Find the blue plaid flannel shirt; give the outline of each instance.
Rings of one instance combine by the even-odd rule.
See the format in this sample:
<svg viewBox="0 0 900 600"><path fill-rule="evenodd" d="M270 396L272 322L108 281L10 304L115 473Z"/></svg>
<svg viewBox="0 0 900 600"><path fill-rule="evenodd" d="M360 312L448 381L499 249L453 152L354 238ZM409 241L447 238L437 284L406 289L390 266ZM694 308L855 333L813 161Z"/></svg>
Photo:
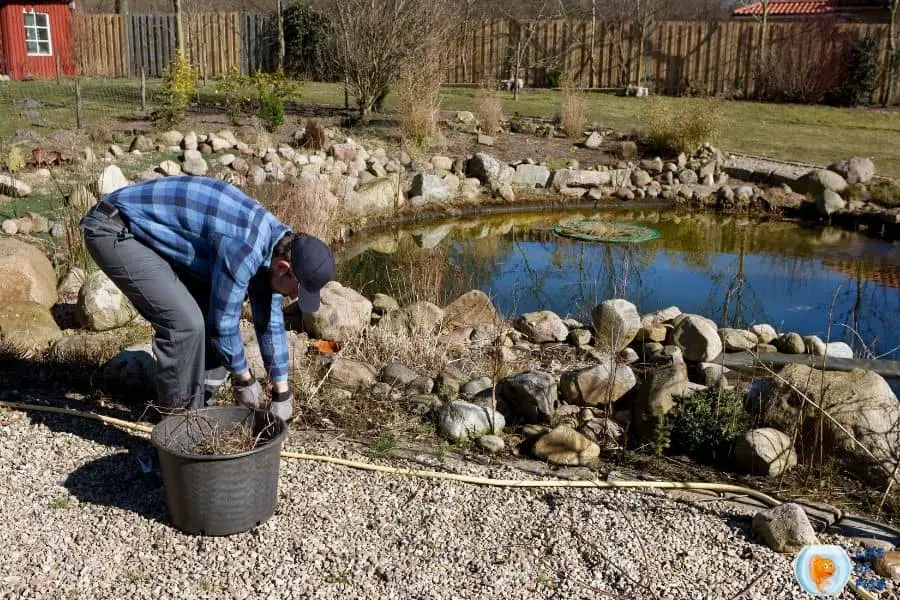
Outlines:
<svg viewBox="0 0 900 600"><path fill-rule="evenodd" d="M249 369L239 329L243 301L249 293L253 320L264 364L273 382L287 381L289 359L282 308L284 296L272 291L263 273L254 278L260 269L269 267L274 246L290 229L257 202L232 185L217 179L202 177L177 176L131 185L106 196L102 199L116 207L127 217L134 236L167 258L210 280L212 290L207 321L207 335L221 354L225 367L234 373Z"/></svg>

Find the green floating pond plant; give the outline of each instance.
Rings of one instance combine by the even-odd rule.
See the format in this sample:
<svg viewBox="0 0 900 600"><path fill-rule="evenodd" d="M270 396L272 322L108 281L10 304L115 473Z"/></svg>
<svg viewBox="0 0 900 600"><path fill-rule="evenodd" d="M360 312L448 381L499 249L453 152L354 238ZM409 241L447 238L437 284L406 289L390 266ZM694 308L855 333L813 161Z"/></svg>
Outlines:
<svg viewBox="0 0 900 600"><path fill-rule="evenodd" d="M552 231L559 236L586 241L616 243L640 243L656 239L660 237L659 231L648 227L626 223L593 219L580 219L566 222L554 227Z"/></svg>

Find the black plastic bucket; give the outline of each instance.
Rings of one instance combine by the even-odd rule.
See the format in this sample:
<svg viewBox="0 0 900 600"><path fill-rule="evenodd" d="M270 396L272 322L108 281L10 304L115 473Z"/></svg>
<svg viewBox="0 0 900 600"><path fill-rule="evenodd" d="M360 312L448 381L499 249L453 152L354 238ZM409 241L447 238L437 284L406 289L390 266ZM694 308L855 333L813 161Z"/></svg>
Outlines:
<svg viewBox="0 0 900 600"><path fill-rule="evenodd" d="M210 536L225 536L246 531L267 521L274 513L277 501L280 454L287 431L286 424L266 411L258 411L242 406L212 406L184 414L169 416L154 427L150 439L157 449L169 514L173 525L186 533ZM231 454L206 455L194 453L191 449L217 427L229 429L240 423L252 425L254 434L261 434L261 442L252 450Z"/></svg>

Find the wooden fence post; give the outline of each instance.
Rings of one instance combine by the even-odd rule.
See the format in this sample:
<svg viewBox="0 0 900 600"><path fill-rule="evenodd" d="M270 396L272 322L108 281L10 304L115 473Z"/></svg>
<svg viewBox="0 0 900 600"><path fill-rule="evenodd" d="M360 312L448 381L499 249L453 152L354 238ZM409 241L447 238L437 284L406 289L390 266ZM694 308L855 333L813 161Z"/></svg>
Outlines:
<svg viewBox="0 0 900 600"><path fill-rule="evenodd" d="M141 69L140 80L141 104L141 111L145 112L147 108L146 95L146 76L145 69L142 65Z"/></svg>
<svg viewBox="0 0 900 600"><path fill-rule="evenodd" d="M59 85L61 84L61 62L60 54L56 52L55 56L56 78L56 84Z"/></svg>
<svg viewBox="0 0 900 600"><path fill-rule="evenodd" d="M75 82L75 98L76 120L76 128L81 130L83 121L82 118L82 98L80 81L80 77L76 77Z"/></svg>

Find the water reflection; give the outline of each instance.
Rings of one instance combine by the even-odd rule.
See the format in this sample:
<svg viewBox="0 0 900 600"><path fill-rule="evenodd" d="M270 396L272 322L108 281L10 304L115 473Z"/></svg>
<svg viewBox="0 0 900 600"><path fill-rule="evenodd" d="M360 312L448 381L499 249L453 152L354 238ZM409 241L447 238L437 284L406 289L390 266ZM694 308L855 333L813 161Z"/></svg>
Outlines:
<svg viewBox="0 0 900 600"><path fill-rule="evenodd" d="M341 253L341 280L371 297L378 291L396 296L402 304L423 298L442 305L474 287L491 294L499 310L508 315L543 309L586 320L595 304L612 297L628 297L644 313L671 305L707 316L726 326L741 327L766 321L779 329L847 341L858 354L900 359L900 326L900 256L897 245L837 229L805 227L783 222L757 222L744 218L632 211L551 214L533 214L443 222L439 225L398 230L355 241ZM557 222L591 216L648 225L661 231L660 239L638 245L590 243L560 238L551 232Z"/></svg>

